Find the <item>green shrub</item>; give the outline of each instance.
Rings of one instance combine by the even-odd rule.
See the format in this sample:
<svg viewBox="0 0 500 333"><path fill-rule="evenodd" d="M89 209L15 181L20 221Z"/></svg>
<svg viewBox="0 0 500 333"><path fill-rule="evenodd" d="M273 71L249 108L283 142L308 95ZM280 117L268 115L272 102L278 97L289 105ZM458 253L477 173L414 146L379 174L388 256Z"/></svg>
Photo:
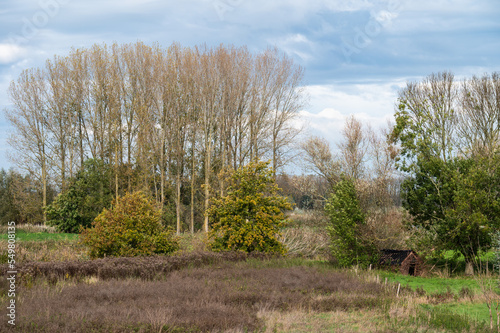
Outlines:
<svg viewBox="0 0 500 333"><path fill-rule="evenodd" d="M330 219L330 224L327 228L331 238L331 246L332 254L340 266L345 267L356 265L360 265L365 266L375 261L376 255L376 250L373 244L365 238L362 230L365 225L365 217L361 210L359 202L357 197L354 183L349 178L344 178L334 186L333 191L325 206L326 212Z"/></svg>
<svg viewBox="0 0 500 333"><path fill-rule="evenodd" d="M94 258L108 256L134 256L171 253L175 251L179 248L179 240L174 236L173 231L164 228L161 223L161 210L157 209L151 201L141 192L137 192L117 198L114 202L111 209L104 209L102 213L98 215L92 224L92 228L83 230L81 237L83 243L90 247L90 257Z"/></svg>
<svg viewBox="0 0 500 333"><path fill-rule="evenodd" d="M89 227L96 216L105 208L109 207L113 198L113 193L110 187L112 174L110 167L103 162L98 160L90 159L84 162L83 168L72 182L68 189L57 196L57 197L46 209L48 224L56 227L60 232L73 233L78 233L81 227L85 228Z"/></svg>
<svg viewBox="0 0 500 333"><path fill-rule="evenodd" d="M221 198L214 199L206 213L211 221L211 229L209 233L209 243L211 248L216 251L231 250L239 250L247 252L268 252L285 253L285 248L278 238L280 229L287 223L283 211L292 208L285 197L279 195L279 189L274 180L272 169L268 167L269 162L253 162L248 165L240 168L232 173L229 180L229 186L227 190L227 195Z"/></svg>

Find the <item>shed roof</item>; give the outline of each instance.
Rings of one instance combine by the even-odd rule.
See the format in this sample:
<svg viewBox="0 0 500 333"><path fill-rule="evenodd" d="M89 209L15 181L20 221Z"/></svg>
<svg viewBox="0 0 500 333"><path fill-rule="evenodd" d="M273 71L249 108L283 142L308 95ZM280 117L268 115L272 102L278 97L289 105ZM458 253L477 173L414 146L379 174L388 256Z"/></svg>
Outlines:
<svg viewBox="0 0 500 333"><path fill-rule="evenodd" d="M380 260L381 258L381 263L393 265L401 265L406 258L411 254L417 255L416 254L413 250L395 250L385 249L380 252L382 252Z"/></svg>

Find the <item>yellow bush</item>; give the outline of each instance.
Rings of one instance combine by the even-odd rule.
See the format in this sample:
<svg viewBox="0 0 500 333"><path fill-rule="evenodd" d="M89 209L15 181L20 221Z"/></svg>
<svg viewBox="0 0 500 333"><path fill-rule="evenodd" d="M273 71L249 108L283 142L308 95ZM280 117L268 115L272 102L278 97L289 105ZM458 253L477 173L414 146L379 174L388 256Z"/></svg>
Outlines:
<svg viewBox="0 0 500 333"><path fill-rule="evenodd" d="M210 247L215 251L232 250L241 250L247 252L272 252L283 253L287 250L278 239L282 227L287 223L283 211L292 208L285 197L279 195L279 189L274 181L272 170L266 162L254 162L233 172L226 196L214 200L206 213L212 222L209 234Z"/></svg>
<svg viewBox="0 0 500 333"><path fill-rule="evenodd" d="M97 216L93 222L91 228L83 230L81 236L81 241L90 248L90 257L95 258L109 256L134 256L171 253L179 249L179 242L178 238L174 236L173 231L163 227L160 221L161 215L161 210L156 208L152 202L141 192L136 192L118 198L114 201L111 209L104 209L102 213Z"/></svg>

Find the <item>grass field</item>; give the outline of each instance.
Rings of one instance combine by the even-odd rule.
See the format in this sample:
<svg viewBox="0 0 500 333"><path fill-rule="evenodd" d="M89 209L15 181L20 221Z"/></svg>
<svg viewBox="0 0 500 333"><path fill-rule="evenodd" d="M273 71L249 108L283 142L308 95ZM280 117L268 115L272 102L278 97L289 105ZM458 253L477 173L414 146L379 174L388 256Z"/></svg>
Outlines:
<svg viewBox="0 0 500 333"><path fill-rule="evenodd" d="M16 238L16 262L35 261L59 261L88 259L87 248L78 242L79 238L78 234L59 233L52 227L32 225L23 225L21 226L16 226L15 232ZM8 235L6 226L0 227L0 264L7 262L8 242Z"/></svg>
<svg viewBox="0 0 500 333"><path fill-rule="evenodd" d="M414 290L421 289L428 294L436 294L448 292L448 291L457 295L465 289L471 290L473 292L479 292L480 287L477 280L472 277L453 277L449 278L435 277L417 277L381 271L380 273L381 280L387 278L388 281L392 283L401 283L402 286L408 287Z"/></svg>
<svg viewBox="0 0 500 333"><path fill-rule="evenodd" d="M17 259L19 263L18 308L17 331L22 332L223 332L489 332L489 314L486 302L491 299L500 300L496 289L486 296L484 284L497 285L497 278L436 277L412 277L383 271L343 270L333 267L317 248L302 246L300 242L311 242L310 231L303 235L298 234L298 229L288 236L298 250L292 257L244 257L240 254L216 255L207 251L204 234L182 235L180 253L174 256L145 258L107 258L101 261L91 261L86 254L86 248L78 242L78 235L59 234L49 229L38 230L18 228ZM0 282L0 315L5 318L6 280ZM7 249L7 239L0 236L0 260ZM493 332L497 332L495 311L494 324ZM397 287L399 283L403 287L398 296Z"/></svg>
<svg viewBox="0 0 500 333"><path fill-rule="evenodd" d="M487 305L484 303L457 302L455 303L449 303L434 305L422 305L422 308L428 311L436 310L437 309L452 312L465 317L471 318L474 320L484 322L489 322L489 313Z"/></svg>
<svg viewBox="0 0 500 333"><path fill-rule="evenodd" d="M60 233L38 232L28 232L22 229L20 229L15 232L17 242L18 241L36 241L59 240L78 240L79 234ZM0 240L8 240L8 234L4 233L0 235Z"/></svg>
<svg viewBox="0 0 500 333"><path fill-rule="evenodd" d="M209 252L191 257L160 257L150 260L146 258L111 258L96 264L94 269L77 267L89 261L62 264L58 263L41 263L38 269L30 263L27 268L46 274L47 278L28 279L29 284L21 286L22 299L17 306L21 314L30 314L20 318L17 326L19 332L53 332L57 331L88 332L295 332L488 332L489 315L482 297L458 294L450 298L440 298L427 293L422 295L405 288L397 297L395 282L414 279L420 284L434 286L435 293L446 290L443 283L435 287L434 279L404 277L393 274L387 285L380 277L384 272L372 271L338 270L325 261L296 258L245 258L240 255L215 260ZM164 261L169 273L152 274L153 278L142 279L138 276L148 276L147 270L158 267L158 260ZM127 277L128 272L137 272L137 277ZM6 300L5 295L0 298L2 309ZM441 282L457 280L441 278ZM456 285L467 280L462 278Z"/></svg>
<svg viewBox="0 0 500 333"><path fill-rule="evenodd" d="M387 278L388 282L394 284L401 284L401 286L409 288L419 294L424 294L428 300L425 303L419 304L424 313L433 314L439 314L443 317L451 316L449 320L449 327L453 327L457 322L460 323L473 321L473 322L490 323L490 316L487 301L493 302L493 321L496 327L497 315L494 308L500 301L500 297L499 280L497 276L465 277L415 277L386 272L380 272L381 280Z"/></svg>

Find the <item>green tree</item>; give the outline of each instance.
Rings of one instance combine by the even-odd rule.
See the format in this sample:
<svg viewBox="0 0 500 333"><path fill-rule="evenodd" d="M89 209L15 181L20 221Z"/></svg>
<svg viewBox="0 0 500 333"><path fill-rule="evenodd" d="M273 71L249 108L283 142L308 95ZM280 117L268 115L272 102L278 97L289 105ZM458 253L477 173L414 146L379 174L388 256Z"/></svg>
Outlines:
<svg viewBox="0 0 500 333"><path fill-rule="evenodd" d="M109 207L113 198L112 183L112 171L110 166L99 160L90 159L84 162L83 168L77 175L67 190L63 192L46 208L48 224L55 226L59 231L66 232L75 233L79 232L81 227L85 228L90 226L95 217L105 208Z"/></svg>
<svg viewBox="0 0 500 333"><path fill-rule="evenodd" d="M92 223L92 227L82 231L81 235L82 243L90 247L90 257L95 258L107 256L133 256L171 253L179 249L179 242L172 230L164 228L161 222L162 211L156 208L153 202L142 192L135 192L118 198L114 201L111 209L104 209Z"/></svg>
<svg viewBox="0 0 500 333"><path fill-rule="evenodd" d="M284 253L286 249L278 240L280 229L287 223L283 211L293 208L284 196L279 195L280 190L276 184L273 175L273 170L269 166L269 162L253 162L245 166L241 167L229 176L227 194L223 197L214 199L206 213L212 222L209 237L211 248L216 251L231 250Z"/></svg>
<svg viewBox="0 0 500 333"><path fill-rule="evenodd" d="M13 187L12 185L15 175L14 171L10 170L8 172L1 168L0 173L0 225L4 225L11 221L20 222L20 215L19 210L14 203L13 193Z"/></svg>
<svg viewBox="0 0 500 333"><path fill-rule="evenodd" d="M498 163L498 158L457 158L447 161L443 161L437 158L418 161L416 172L405 180L402 186L403 204L413 217L412 223L413 227L423 228L436 234L437 248L443 250L454 250L463 254L468 263L473 262L480 249L487 250L492 244L492 235L500 226L500 198L499 194L500 182Z"/></svg>
<svg viewBox="0 0 500 333"><path fill-rule="evenodd" d="M331 249L333 257L337 260L338 264L343 267L348 267L355 264L362 265L367 265L375 261L376 255L376 250L373 244L363 236L362 228L365 224L365 217L362 211L357 197L354 183L351 179L344 177L333 187L333 191L326 203L325 210L330 220L330 224L327 228L330 235L332 244Z"/></svg>
<svg viewBox="0 0 500 333"><path fill-rule="evenodd" d="M16 172L13 172L8 175L9 181L9 194L16 211L19 213L15 222L19 224L23 223L36 224L44 223L43 200L44 196L40 182L31 174L20 174ZM53 199L55 195L55 191L49 184L46 188L45 199L50 203Z"/></svg>
<svg viewBox="0 0 500 333"><path fill-rule="evenodd" d="M390 136L391 141L400 145L401 149L397 162L397 168L407 174L402 186L403 205L413 217L410 227L421 230L436 234L434 247L441 250L453 250L463 254L468 263L472 262L480 249L488 249L491 245L491 234L500 227L499 193L498 154L492 154L484 157L473 154L461 155L457 153L461 149L455 136L457 124L456 111L452 108L456 105L452 74L444 73L425 80L423 84L415 83L410 84L400 93L398 110L395 114L396 124Z"/></svg>

